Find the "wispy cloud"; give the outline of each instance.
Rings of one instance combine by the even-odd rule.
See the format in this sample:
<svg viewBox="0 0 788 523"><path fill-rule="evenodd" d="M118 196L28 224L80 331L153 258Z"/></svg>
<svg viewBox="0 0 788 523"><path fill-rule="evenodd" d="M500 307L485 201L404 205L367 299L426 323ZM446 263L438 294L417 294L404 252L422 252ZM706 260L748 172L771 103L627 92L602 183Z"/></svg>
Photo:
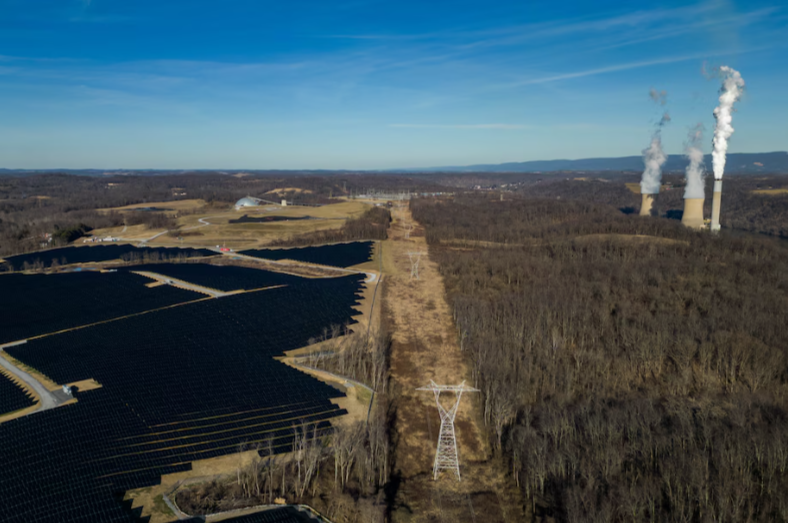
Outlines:
<svg viewBox="0 0 788 523"><path fill-rule="evenodd" d="M516 130L527 129L531 127L530 125L517 124L491 123L479 124L406 124L390 124L389 127L395 128L399 128L450 129L485 129L508 130Z"/></svg>
<svg viewBox="0 0 788 523"><path fill-rule="evenodd" d="M500 86L498 87L514 87L528 85L540 84L604 74L660 65L669 64L702 59L717 56L723 56L729 54L728 52L713 52L709 53L700 53L680 56L666 57L657 59L617 64L604 67L552 75L530 78ZM741 51L741 53L753 52L765 49L760 47Z"/></svg>

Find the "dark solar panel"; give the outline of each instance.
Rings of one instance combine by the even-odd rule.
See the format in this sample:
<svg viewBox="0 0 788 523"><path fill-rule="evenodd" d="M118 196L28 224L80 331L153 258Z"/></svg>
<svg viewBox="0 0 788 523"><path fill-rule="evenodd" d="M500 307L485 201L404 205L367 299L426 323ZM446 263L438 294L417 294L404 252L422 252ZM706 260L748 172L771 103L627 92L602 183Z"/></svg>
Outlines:
<svg viewBox="0 0 788 523"><path fill-rule="evenodd" d="M102 273L95 271L85 271L53 274L25 274L17 273L0 275L0 343L5 343L124 316L197 299L204 296L195 292L167 286L149 288L144 285L152 282L149 278L124 272Z"/></svg>
<svg viewBox="0 0 788 523"><path fill-rule="evenodd" d="M258 289L271 286L295 284L303 281L303 278L259 269L233 266L220 266L198 263L164 263L160 264L149 264L129 266L123 269L129 271L145 271L152 272L198 285L223 291Z"/></svg>
<svg viewBox="0 0 788 523"><path fill-rule="evenodd" d="M37 403L31 396L8 377L0 372L0 415L6 414L30 407Z"/></svg>
<svg viewBox="0 0 788 523"><path fill-rule="evenodd" d="M0 493L0 522L134 521L139 516L118 501L124 491L158 484L162 475L189 470L193 461L237 453L240 447L265 449L270 441L276 453L292 449L293 426L304 422L317 424L319 431L330 431L329 419L345 413L330 401L343 393L273 359L284 351L303 346L331 325L351 322L363 274L331 279L303 280L286 287L196 302L46 337L7 349L10 355L62 384L94 377L103 388L76 394L78 402L0 424ZM274 512L261 517L278 517Z"/></svg>
<svg viewBox="0 0 788 523"><path fill-rule="evenodd" d="M5 258L6 262L15 270L22 270L26 264L32 266L40 263L44 268L50 267L55 262L60 265L95 262L101 262L122 259L142 259L156 261L174 258L185 258L201 256L215 256L219 253L205 249L152 247L138 247L125 245L108 245L59 248L13 256Z"/></svg>
<svg viewBox="0 0 788 523"><path fill-rule="evenodd" d="M240 251L240 254L270 260L281 260L286 259L329 266L342 267L342 268L360 264L370 260L373 253L374 242L366 241L328 245L283 249L264 249Z"/></svg>

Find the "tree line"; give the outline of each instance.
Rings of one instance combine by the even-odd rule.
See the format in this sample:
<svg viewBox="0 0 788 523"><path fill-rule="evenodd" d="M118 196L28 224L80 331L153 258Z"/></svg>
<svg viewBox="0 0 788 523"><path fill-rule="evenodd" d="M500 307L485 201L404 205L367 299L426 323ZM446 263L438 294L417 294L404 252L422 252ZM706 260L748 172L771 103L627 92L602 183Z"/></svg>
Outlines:
<svg viewBox="0 0 788 523"><path fill-rule="evenodd" d="M788 175L765 175L761 176L729 176L724 178L720 221L723 228L746 231L779 237L788 238L788 192L755 192L760 190L788 189ZM518 197L536 199L570 199L589 203L610 205L628 213L638 213L641 203L641 196L626 188L625 182L636 184L640 181L639 175L628 175L613 179L564 177L552 180L548 178L521 186L516 190ZM656 199L653 212L658 216L680 220L683 214L685 181L682 175L666 174L662 177L664 188ZM705 178L705 193L704 216L710 218L713 186L714 181L712 175Z"/></svg>

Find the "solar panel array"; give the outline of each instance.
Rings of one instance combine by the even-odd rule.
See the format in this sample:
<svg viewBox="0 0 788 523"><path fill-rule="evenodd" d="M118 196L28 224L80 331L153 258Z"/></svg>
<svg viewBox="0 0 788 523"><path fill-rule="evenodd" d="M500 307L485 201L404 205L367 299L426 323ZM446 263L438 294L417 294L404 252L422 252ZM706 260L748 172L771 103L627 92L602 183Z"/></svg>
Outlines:
<svg viewBox="0 0 788 523"><path fill-rule="evenodd" d="M363 263L371 259L373 252L374 242L364 241L329 245L282 249L262 249L239 251L243 255L272 260L281 260L285 259L317 264L344 268Z"/></svg>
<svg viewBox="0 0 788 523"><path fill-rule="evenodd" d="M25 390L20 387L8 377L0 372L0 415L6 414L27 408L37 403Z"/></svg>
<svg viewBox="0 0 788 523"><path fill-rule="evenodd" d="M152 272L198 285L223 291L229 291L242 289L248 290L280 285L288 285L303 282L303 278L280 273L250 268L233 266L216 266L207 264L187 263L170 264L162 263L130 266L123 269L129 271L145 271Z"/></svg>
<svg viewBox="0 0 788 523"><path fill-rule="evenodd" d="M41 262L45 268L51 266L54 260L60 265L95 262L101 262L121 259L133 256L141 258L146 257L156 259L165 259L181 257L196 257L215 256L219 254L208 249L149 247L137 247L127 244L122 245L107 245L57 248L43 251L13 256L5 258L6 262L11 265L14 270L21 270L26 262L31 265Z"/></svg>
<svg viewBox="0 0 788 523"><path fill-rule="evenodd" d="M282 288L251 292L197 302L34 340L6 349L15 358L63 384L93 377L103 388L75 394L79 402L0 424L0 493L0 521L134 521L136 516L118 501L124 491L157 484L161 475L190 469L192 461L236 453L241 444L266 446L271 438L278 453L292 448L292 425L307 421L329 431L328 420L345 412L329 401L343 393L271 358L285 351L303 346L330 325L351 322L364 275L353 275L334 279L307 280Z"/></svg>
<svg viewBox="0 0 788 523"><path fill-rule="evenodd" d="M143 276L124 272L106 273L84 271L53 274L23 274L17 273L0 275L0 344L25 339L33 336L55 332L66 329L202 298L202 294L169 286L146 287L152 280Z"/></svg>
<svg viewBox="0 0 788 523"><path fill-rule="evenodd" d="M249 223L264 223L288 221L310 220L314 218L308 216L294 217L271 215L256 217L250 217L244 214L241 218L228 220L228 223L232 224Z"/></svg>

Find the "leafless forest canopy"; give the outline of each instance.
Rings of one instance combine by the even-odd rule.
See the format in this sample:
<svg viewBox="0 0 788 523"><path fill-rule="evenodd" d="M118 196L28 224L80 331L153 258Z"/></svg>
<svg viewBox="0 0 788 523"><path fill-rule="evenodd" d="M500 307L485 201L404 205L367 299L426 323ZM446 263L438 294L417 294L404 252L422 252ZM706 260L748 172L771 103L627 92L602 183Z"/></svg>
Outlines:
<svg viewBox="0 0 788 523"><path fill-rule="evenodd" d="M721 222L724 228L746 231L788 238L788 192L769 194L759 194L752 191L775 189L788 189L788 175L772 175L768 176L728 176L723 181L723 204L721 210ZM607 204L631 213L638 213L640 206L640 196L627 189L623 182L638 183L640 177L631 175L613 179L589 177L585 180L571 177L561 180L553 180L547 177L540 179L529 178L515 188L518 195L529 198L571 199L585 202ZM655 202L654 213L659 216L680 220L683 210L684 178L678 175L667 175L662 178L665 186ZM706 179L706 198L704 214L708 218L711 213L712 176Z"/></svg>
<svg viewBox="0 0 788 523"><path fill-rule="evenodd" d="M474 382L482 391L482 411L491 441L536 517L551 516L561 521L783 521L788 519L788 421L785 411L788 344L788 251L780 240L733 237L724 231L717 237L684 229L678 221L626 215L615 207L582 201L536 199L532 193L529 198L506 201L476 196L444 201L418 200L411 203L414 217L424 225L431 252L443 274L462 349L471 363Z"/></svg>

